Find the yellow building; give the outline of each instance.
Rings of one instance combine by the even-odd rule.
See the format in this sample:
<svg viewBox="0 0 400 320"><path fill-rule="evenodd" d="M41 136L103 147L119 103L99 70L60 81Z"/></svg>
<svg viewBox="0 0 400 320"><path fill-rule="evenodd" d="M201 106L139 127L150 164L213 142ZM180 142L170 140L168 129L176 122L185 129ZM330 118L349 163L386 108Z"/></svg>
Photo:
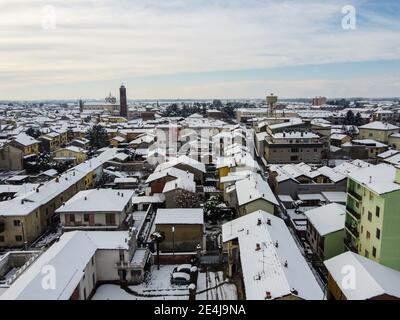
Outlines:
<svg viewBox="0 0 400 320"><path fill-rule="evenodd" d="M378 121L375 121L359 127L359 138L362 139L370 139L378 141L384 143L388 143L389 139L389 137L393 134L398 133L400 128L396 126L391 124Z"/></svg>
<svg viewBox="0 0 400 320"><path fill-rule="evenodd" d="M77 147L73 146L69 146L64 148L58 149L55 153L55 160L66 161L71 161L75 164L78 164L84 162L87 158L87 151L84 149Z"/></svg>

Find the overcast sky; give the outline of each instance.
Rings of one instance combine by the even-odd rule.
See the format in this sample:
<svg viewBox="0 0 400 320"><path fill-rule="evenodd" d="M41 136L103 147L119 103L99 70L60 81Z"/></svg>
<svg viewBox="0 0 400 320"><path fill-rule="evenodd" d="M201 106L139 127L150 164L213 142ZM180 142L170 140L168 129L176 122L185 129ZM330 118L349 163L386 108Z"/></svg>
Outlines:
<svg viewBox="0 0 400 320"><path fill-rule="evenodd" d="M129 99L160 98L261 98L272 92L282 97L309 97L322 94L329 97L348 96L364 96L368 97L400 96L400 1L348 0L322 1L262 0L5 0L0 0L0 99L21 99L104 98L110 91L117 96L119 84L125 83ZM346 5L353 5L356 10L356 30L342 29L342 8Z"/></svg>

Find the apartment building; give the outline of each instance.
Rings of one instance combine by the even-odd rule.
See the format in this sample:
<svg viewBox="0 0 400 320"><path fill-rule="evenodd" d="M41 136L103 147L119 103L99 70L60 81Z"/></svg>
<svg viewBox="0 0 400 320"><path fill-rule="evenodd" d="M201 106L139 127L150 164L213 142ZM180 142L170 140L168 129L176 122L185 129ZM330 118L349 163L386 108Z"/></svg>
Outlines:
<svg viewBox="0 0 400 320"><path fill-rule="evenodd" d="M293 131L291 132L281 132L266 136L264 147L264 156L267 163L279 164L304 162L309 163L320 163L327 159L329 150L328 145L325 139L314 133L310 132L303 132Z"/></svg>
<svg viewBox="0 0 400 320"><path fill-rule="evenodd" d="M347 192L348 196L347 201L345 228L346 232L345 239L345 248L393 269L400 270L400 249L399 245L400 241L400 223L398 207L400 199L400 169L385 163L376 165L350 173L347 188Z"/></svg>

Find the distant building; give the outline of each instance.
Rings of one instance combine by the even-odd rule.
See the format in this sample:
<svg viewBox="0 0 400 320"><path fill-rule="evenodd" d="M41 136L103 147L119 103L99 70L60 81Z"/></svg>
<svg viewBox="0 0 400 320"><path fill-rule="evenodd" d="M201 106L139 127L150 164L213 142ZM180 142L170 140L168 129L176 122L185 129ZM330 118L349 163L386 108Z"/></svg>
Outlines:
<svg viewBox="0 0 400 320"><path fill-rule="evenodd" d="M320 97L316 97L312 99L312 105L315 106L320 106L325 105L327 100L326 97L324 97L318 96Z"/></svg>
<svg viewBox="0 0 400 320"><path fill-rule="evenodd" d="M127 102L126 89L124 85L121 85L120 90L120 116L125 117L129 116L128 115Z"/></svg>
<svg viewBox="0 0 400 320"><path fill-rule="evenodd" d="M303 162L310 163L320 163L324 160L327 159L329 150L326 141L318 135L311 132L303 132L294 131L290 132L281 132L265 137L264 154L265 160L269 163L279 164Z"/></svg>

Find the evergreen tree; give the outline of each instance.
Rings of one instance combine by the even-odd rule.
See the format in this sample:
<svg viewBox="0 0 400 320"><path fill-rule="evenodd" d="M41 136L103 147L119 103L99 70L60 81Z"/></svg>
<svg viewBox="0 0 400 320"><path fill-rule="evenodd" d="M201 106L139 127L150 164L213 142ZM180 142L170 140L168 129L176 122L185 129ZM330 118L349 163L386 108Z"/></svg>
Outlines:
<svg viewBox="0 0 400 320"><path fill-rule="evenodd" d="M345 120L345 124L348 125L354 125L355 123L355 118L354 113L350 110L349 110L346 115Z"/></svg>
<svg viewBox="0 0 400 320"><path fill-rule="evenodd" d="M97 149L108 146L109 144L107 132L101 125L95 125L87 131L87 139L89 140L89 144L93 149Z"/></svg>

